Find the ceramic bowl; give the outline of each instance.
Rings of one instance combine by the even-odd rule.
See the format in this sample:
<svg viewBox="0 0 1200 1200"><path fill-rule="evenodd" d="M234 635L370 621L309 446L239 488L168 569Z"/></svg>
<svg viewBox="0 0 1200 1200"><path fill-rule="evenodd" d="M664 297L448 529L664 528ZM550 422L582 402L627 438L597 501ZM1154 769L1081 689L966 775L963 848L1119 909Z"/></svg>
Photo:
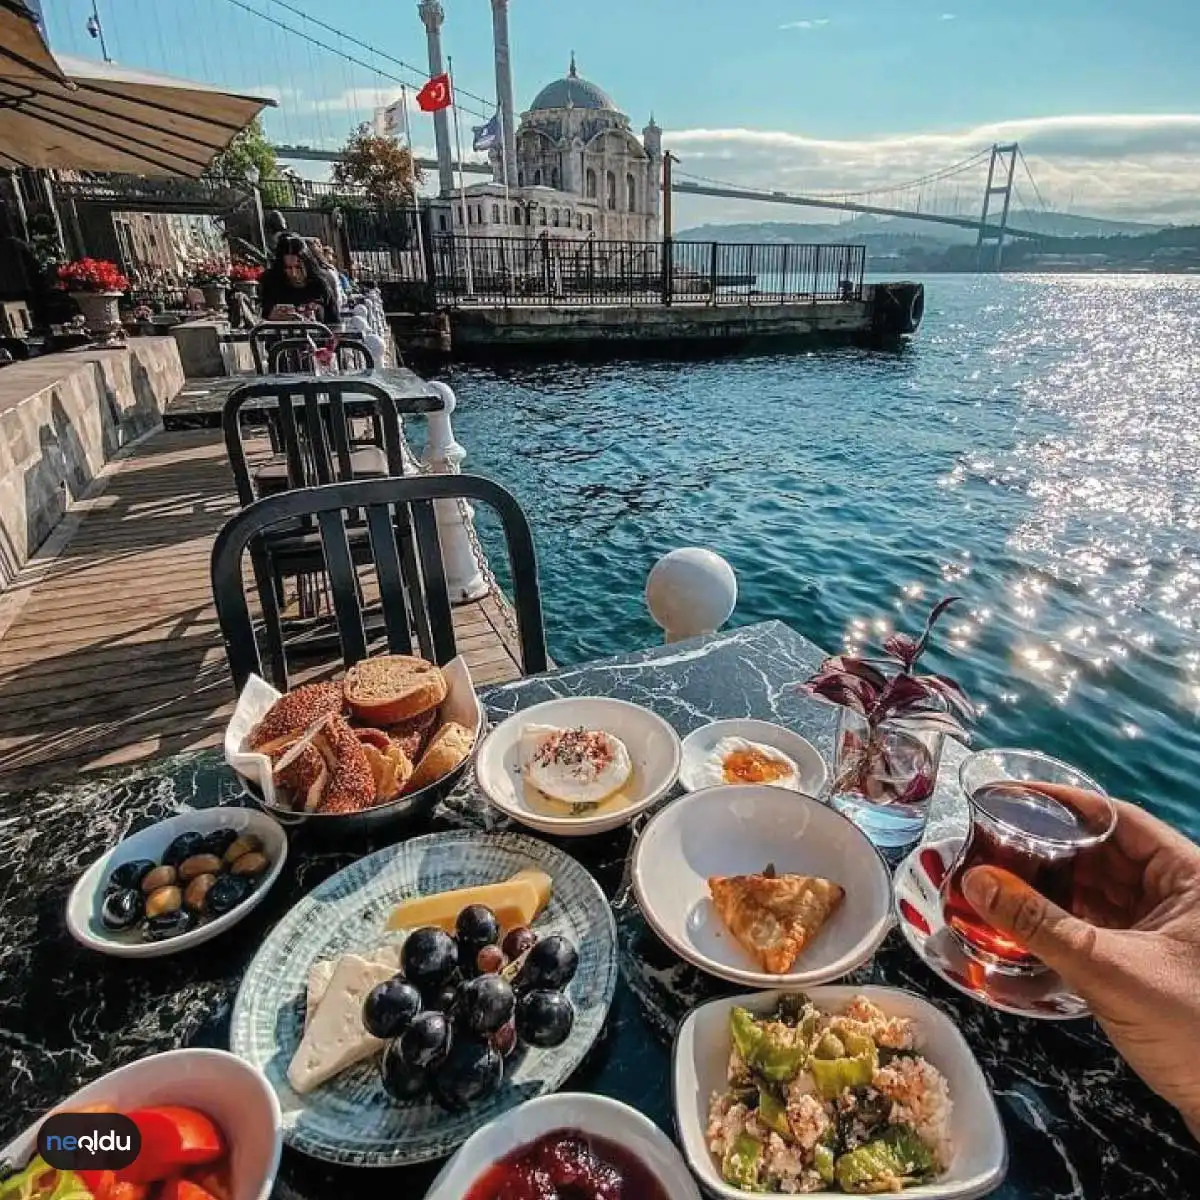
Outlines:
<svg viewBox="0 0 1200 1200"><path fill-rule="evenodd" d="M660 716L641 706L612 698L582 697L552 700L521 710L498 725L481 744L476 758L476 779L481 789L495 807L524 826L561 837L581 836L605 832L623 825L667 795L678 777L682 756L680 740L673 727ZM528 724L602 730L624 741L634 765L631 801L618 808L577 816L547 814L532 807L525 794L520 751L521 732Z"/></svg>
<svg viewBox="0 0 1200 1200"><path fill-rule="evenodd" d="M494 1162L556 1130L580 1131L617 1144L648 1167L671 1200L700 1200L700 1194L678 1150L666 1135L645 1116L619 1101L593 1094L558 1093L529 1101L496 1119L473 1134L442 1169L426 1196L426 1200L462 1200L473 1184Z"/></svg>
<svg viewBox="0 0 1200 1200"><path fill-rule="evenodd" d="M734 737L756 742L777 750L792 760L797 765L800 785L796 790L811 796L821 796L829 775L820 752L807 739L778 724L752 719L729 719L710 723L690 733L682 742L682 762L679 781L688 792L718 785L720 781L704 780L702 769L717 743L723 739Z"/></svg>
<svg viewBox="0 0 1200 1200"><path fill-rule="evenodd" d="M841 814L812 798L770 786L748 785L699 790L670 803L647 824L633 853L632 882L640 908L651 927L677 954L716 977L759 987L800 986L836 979L868 960L888 933L891 917L891 880L884 861L863 833ZM845 888L845 898L786 975L766 974L729 932L710 899L708 877L760 873L770 863L780 872L824 877Z"/></svg>
<svg viewBox="0 0 1200 1200"><path fill-rule="evenodd" d="M155 824L128 837L92 863L77 882L68 899L66 916L69 932L80 944L111 956L129 958L154 958L178 953L215 938L240 921L262 902L281 872L287 856L286 832L271 818L258 810L236 807L219 807L186 812ZM141 942L135 933L115 933L105 929L100 918L106 880L118 865L136 859L158 860L173 839L184 832L208 833L227 828L258 836L272 865L246 900L225 915L209 921L187 933L159 942Z"/></svg>
<svg viewBox="0 0 1200 1200"><path fill-rule="evenodd" d="M275 1094L261 1074L232 1053L210 1049L181 1049L154 1055L121 1067L78 1090L56 1107L60 1109L85 1109L91 1103L108 1104L120 1111L151 1105L174 1104L196 1108L211 1117L223 1130L230 1144L231 1200L268 1200L278 1168L282 1143L281 1111ZM44 1118L37 1119L0 1152L0 1159L23 1167L36 1152L38 1130Z"/></svg>
<svg viewBox="0 0 1200 1200"><path fill-rule="evenodd" d="M1001 1184L1007 1169L1007 1146L1003 1127L983 1072L959 1030L949 1018L919 996L900 989L872 986L823 986L805 990L822 1011L841 1011L858 995L866 996L887 1014L914 1018L922 1035L921 1051L946 1079L953 1104L951 1134L954 1150L948 1171L935 1181L905 1189L902 1195L918 1200L969 1200L986 1194ZM694 1009L679 1027L673 1054L673 1093L679 1139L688 1163L707 1193L725 1200L744 1200L750 1194L725 1182L705 1140L708 1108L713 1092L725 1092L730 1045L729 1012L735 1005L757 1012L771 1011L784 991L773 991L713 1000ZM841 1192L819 1192L814 1195L845 1195Z"/></svg>

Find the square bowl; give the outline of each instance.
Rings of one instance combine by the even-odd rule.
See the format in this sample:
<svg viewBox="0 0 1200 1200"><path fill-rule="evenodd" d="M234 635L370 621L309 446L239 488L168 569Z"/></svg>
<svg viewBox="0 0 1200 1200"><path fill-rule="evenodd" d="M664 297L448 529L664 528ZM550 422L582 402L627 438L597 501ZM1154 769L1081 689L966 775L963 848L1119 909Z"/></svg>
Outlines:
<svg viewBox="0 0 1200 1200"><path fill-rule="evenodd" d="M953 1154L949 1170L936 1180L905 1189L902 1195L918 1200L968 1200L988 1194L1002 1182L1007 1169L1007 1142L993 1096L977 1061L955 1024L929 1002L906 990L877 986L822 986L806 989L806 994L822 1011L837 1012L862 995L889 1015L913 1018L919 1031L921 1053L945 1076L953 1106L950 1128ZM729 1013L736 1005L757 1013L771 1011L786 991L781 990L715 999L694 1009L679 1027L673 1051L673 1097L679 1141L690 1167L706 1191L722 1200L744 1200L751 1194L725 1182L705 1140L709 1106L713 1093L725 1091L730 1046ZM808 1194L844 1196L845 1192L830 1190Z"/></svg>

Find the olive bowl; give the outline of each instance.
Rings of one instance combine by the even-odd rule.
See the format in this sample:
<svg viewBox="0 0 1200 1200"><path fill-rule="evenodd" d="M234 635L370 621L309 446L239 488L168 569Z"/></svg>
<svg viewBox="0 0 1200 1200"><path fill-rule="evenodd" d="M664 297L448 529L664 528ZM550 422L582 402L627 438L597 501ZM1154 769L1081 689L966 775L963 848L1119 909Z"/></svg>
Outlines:
<svg viewBox="0 0 1200 1200"><path fill-rule="evenodd" d="M93 862L78 879L67 900L66 917L69 932L80 944L105 954L126 958L152 958L176 954L215 938L247 916L265 897L280 874L287 857L287 835L281 826L268 815L251 808L220 807L185 812L150 826L130 836ZM139 858L159 862L168 845L182 833L208 834L227 829L258 837L270 864L248 896L225 914L213 918L191 930L160 941L142 941L136 931L116 932L106 929L100 917L108 879L115 868Z"/></svg>

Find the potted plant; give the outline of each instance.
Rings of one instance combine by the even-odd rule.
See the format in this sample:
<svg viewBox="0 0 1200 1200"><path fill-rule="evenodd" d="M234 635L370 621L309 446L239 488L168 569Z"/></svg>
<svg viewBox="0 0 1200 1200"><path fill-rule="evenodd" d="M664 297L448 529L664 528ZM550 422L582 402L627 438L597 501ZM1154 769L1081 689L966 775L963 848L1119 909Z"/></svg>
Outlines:
<svg viewBox="0 0 1200 1200"><path fill-rule="evenodd" d="M878 846L893 848L909 845L921 835L936 782L944 736L968 741L966 723L973 718L974 710L962 687L945 675L916 673L915 668L928 647L935 623L959 597L946 597L933 608L919 637L896 631L882 643L886 658L872 659L846 655L829 657L803 686L813 695L840 707L830 802L861 826Z"/></svg>
<svg viewBox="0 0 1200 1200"><path fill-rule="evenodd" d="M234 289L252 297L257 296L258 282L264 269L261 265L241 262L233 262L230 268L229 275Z"/></svg>
<svg viewBox="0 0 1200 1200"><path fill-rule="evenodd" d="M80 310L88 334L101 343L114 341L119 337L122 329L119 310L119 299L129 287L129 280L112 261L84 258L61 265L57 271L59 287L68 292Z"/></svg>
<svg viewBox="0 0 1200 1200"><path fill-rule="evenodd" d="M211 310L224 312L226 308L226 290L230 281L229 263L217 258L212 258L203 261L193 268L190 283L202 290L206 306Z"/></svg>

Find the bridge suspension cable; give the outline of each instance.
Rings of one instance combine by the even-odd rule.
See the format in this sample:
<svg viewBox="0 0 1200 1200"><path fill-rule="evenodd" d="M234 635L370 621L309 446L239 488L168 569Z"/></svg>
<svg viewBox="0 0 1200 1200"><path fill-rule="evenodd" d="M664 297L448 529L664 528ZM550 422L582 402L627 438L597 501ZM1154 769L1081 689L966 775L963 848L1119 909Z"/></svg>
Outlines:
<svg viewBox="0 0 1200 1200"><path fill-rule="evenodd" d="M405 70L413 74L416 80L406 79L360 58L257 8L243 0L224 0L229 4L273 25L282 30L305 41L311 47L316 46L376 75L403 86L419 88L429 76L427 72L368 46L366 48L379 57L398 64ZM273 0L277 4L348 41L361 46L366 45L329 26L312 18L279 0ZM459 102L458 106L461 110L488 120L492 113ZM456 82L456 91L492 107L494 103L458 87Z"/></svg>

